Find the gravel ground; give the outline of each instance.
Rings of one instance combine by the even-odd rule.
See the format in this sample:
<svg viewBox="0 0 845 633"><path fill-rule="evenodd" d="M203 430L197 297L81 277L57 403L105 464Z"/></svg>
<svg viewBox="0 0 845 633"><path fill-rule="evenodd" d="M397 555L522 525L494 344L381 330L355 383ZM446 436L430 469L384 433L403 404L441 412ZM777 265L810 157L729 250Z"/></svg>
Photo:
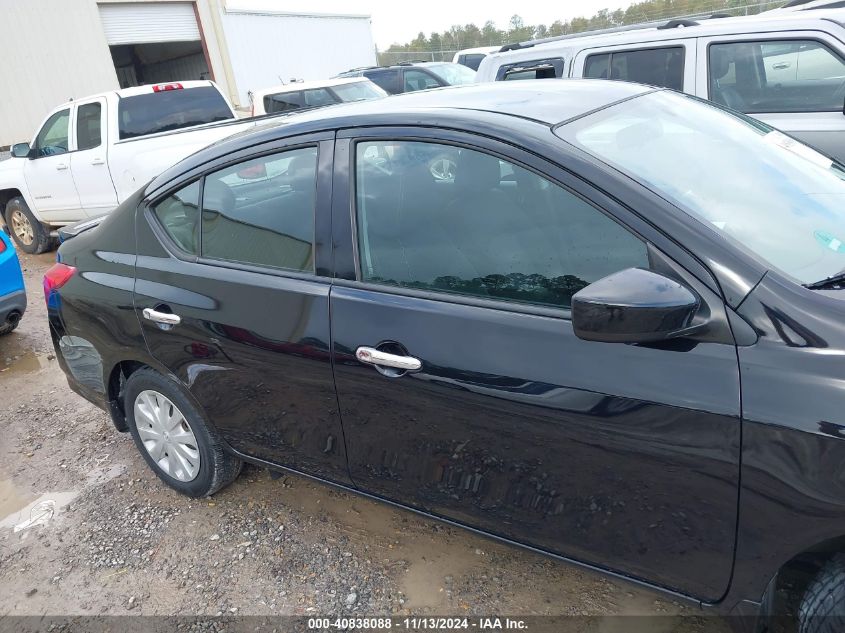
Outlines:
<svg viewBox="0 0 845 633"><path fill-rule="evenodd" d="M190 614L205 615L384 615L423 614L454 615L677 615L686 617L647 618L646 631L724 631L721 621L701 618L697 610L621 581L609 580L589 572L295 476L273 480L266 471L248 466L235 484L209 499L189 500L164 487L146 467L128 435L116 433L104 413L70 391L55 360L47 329L40 278L55 256L22 256L30 307L19 328L0 342L0 615ZM613 618L581 618L578 631L621 630ZM15 532L13 526L38 515L51 500L56 512L46 524Z"/></svg>

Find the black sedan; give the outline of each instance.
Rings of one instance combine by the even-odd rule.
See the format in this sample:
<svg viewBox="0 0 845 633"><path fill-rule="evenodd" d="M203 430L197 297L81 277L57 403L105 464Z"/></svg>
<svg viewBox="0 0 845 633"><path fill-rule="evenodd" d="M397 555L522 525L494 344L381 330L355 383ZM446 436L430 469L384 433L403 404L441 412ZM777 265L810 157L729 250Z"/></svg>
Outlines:
<svg viewBox="0 0 845 633"><path fill-rule="evenodd" d="M791 581L804 631L836 631L845 611L845 365L845 172L829 158L758 122L674 92L630 84L596 81L524 82L445 89L291 116L202 150L155 179L99 224L66 240L44 282L52 336L71 388L109 411L118 431L131 431L142 457L165 483L190 496L210 495L236 478L243 461L296 471L543 552L653 585L722 613L773 615L774 596L798 570L805 582Z"/></svg>

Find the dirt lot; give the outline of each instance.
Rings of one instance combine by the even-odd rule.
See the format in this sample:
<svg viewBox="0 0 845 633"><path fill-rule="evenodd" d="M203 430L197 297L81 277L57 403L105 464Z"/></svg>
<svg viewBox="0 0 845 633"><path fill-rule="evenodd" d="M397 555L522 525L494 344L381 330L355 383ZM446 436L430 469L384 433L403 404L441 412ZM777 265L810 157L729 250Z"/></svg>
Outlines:
<svg viewBox="0 0 845 633"><path fill-rule="evenodd" d="M697 631L724 630L721 622L697 617L697 611L620 581L610 581L592 573L290 475L273 481L266 471L248 467L237 482L211 499L189 500L164 487L146 467L128 435L116 434L106 414L70 391L55 360L47 329L40 279L55 255L22 256L30 307L19 328L0 342L0 615L192 614L309 615L325 616L406 614L473 615L683 615L679 618L575 618L577 631ZM45 524L14 532L21 521L49 514L50 503L54 502L55 513Z"/></svg>

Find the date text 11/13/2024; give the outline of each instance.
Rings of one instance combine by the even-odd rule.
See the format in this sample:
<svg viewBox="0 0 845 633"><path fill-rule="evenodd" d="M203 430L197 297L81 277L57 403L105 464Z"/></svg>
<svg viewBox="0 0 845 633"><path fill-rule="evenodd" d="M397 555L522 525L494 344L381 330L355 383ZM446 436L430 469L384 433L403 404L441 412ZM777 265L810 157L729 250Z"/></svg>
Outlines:
<svg viewBox="0 0 845 633"><path fill-rule="evenodd" d="M308 630L387 630L393 628L412 631L432 630L436 631L447 630L523 630L527 629L526 621L519 619L493 617L472 618L460 617L411 617L401 618L381 617L308 618Z"/></svg>

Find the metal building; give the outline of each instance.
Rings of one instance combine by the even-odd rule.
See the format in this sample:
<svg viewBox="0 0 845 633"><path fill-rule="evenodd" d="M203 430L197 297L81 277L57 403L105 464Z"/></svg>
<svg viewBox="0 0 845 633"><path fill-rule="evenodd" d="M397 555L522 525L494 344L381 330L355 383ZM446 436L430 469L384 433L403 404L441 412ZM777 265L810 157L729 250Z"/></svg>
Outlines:
<svg viewBox="0 0 845 633"><path fill-rule="evenodd" d="M94 93L142 84L195 79L214 79L237 108L249 110L248 92L295 79L325 78L350 67L375 64L376 58L368 15L327 15L277 10L281 3L270 0L7 0L0 0L0 22L9 36L0 69L0 150L19 141L29 141L46 114L62 102Z"/></svg>

